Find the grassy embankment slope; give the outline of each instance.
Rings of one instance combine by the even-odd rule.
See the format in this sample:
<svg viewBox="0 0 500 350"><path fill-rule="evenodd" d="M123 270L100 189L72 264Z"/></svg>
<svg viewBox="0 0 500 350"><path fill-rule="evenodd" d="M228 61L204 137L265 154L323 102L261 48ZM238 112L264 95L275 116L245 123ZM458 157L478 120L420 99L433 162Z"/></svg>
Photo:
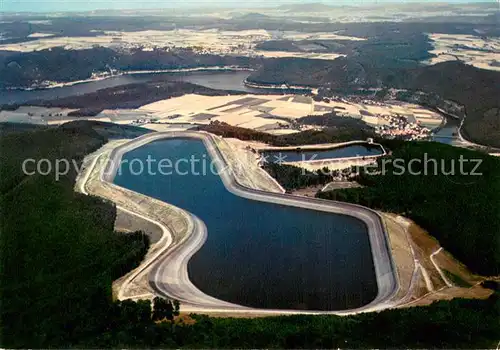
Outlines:
<svg viewBox="0 0 500 350"><path fill-rule="evenodd" d="M389 212L399 213L412 219L438 239L443 246L476 273L484 275L500 275L500 163L499 159L482 153L431 142L407 142L393 149L393 153L387 159L397 160L406 167L403 174L395 162L386 164L384 175L373 175L362 172L358 180L365 187L339 190L317 194L322 198L358 203L373 208ZM463 173L460 169L460 157L466 160L477 160L481 162L480 166L475 170L476 162L469 161L463 163ZM378 170L382 170L383 159L378 160ZM409 164L413 160L411 167L414 174L409 173ZM445 175L454 169L455 175ZM483 174L475 176L472 171ZM430 160L425 167L425 159Z"/></svg>
<svg viewBox="0 0 500 350"><path fill-rule="evenodd" d="M151 308L147 302L112 303L110 289L112 280L131 268L143 255L146 246L139 236L124 236L113 233L114 207L100 199L84 196L73 191L74 173L56 182L52 176L24 176L19 168L24 158L70 158L79 159L103 143L104 139L83 123L73 125L54 129L3 134L0 140L1 210L0 261L1 347L64 347L120 348L137 347L184 348L261 348L405 347L479 348L495 346L498 340L497 321L500 304L497 293L487 300L458 300L436 303L428 307L386 311L347 317L327 316L302 316L247 319L215 318L195 315L192 321L174 325L151 321ZM380 324L384 324L384 332L380 332Z"/></svg>
<svg viewBox="0 0 500 350"><path fill-rule="evenodd" d="M423 142L404 142L396 140L379 140L388 148L395 151L391 159L402 159L406 167L412 159L435 159L438 175L434 175L435 167L432 160L428 165L428 175L413 176L407 171L401 176L395 175L389 163L386 169L388 173L384 176L365 176L360 178L360 182L369 187L365 188L342 190L320 194L324 198L328 198L359 203L366 206L406 215L433 234L446 248L475 272L484 275L500 275L500 196L500 162L498 158L481 153L437 143ZM277 136L218 123L213 123L202 129L224 136L265 142L274 145L294 145L324 143L345 141L345 136L349 136L351 128L332 128L320 131L310 130L294 134ZM266 170L288 190L314 185L323 184L329 179L321 174L316 175L309 173L304 177L302 170L291 166L268 164ZM484 175L448 176L444 174L453 170L460 175L460 156L467 160L478 159L483 162L476 171ZM464 173L471 174L476 164L472 162L466 162L464 166ZM363 136L370 136L370 130L361 130ZM412 167L417 171L424 170L416 164Z"/></svg>

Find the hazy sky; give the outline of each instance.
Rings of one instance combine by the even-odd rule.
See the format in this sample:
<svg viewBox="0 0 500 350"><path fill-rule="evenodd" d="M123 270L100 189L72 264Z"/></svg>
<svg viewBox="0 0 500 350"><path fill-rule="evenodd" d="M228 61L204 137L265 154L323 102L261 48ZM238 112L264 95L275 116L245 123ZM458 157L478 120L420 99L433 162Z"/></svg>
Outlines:
<svg viewBox="0 0 500 350"><path fill-rule="evenodd" d="M80 0L0 0L0 12L25 11L39 12L62 11L86 11L100 9L140 9L161 8L214 7L243 7L247 8L256 7L272 7L284 4L294 3L321 2L330 5L338 5L357 4L355 5L394 2L417 2L417 1L379 0L326 0L322 1L276 0L272 1L260 0L248 0L244 1L228 0L172 0L168 1L152 0L88 0L84 1ZM420 0L419 2L496 2L493 0L451 0L447 1L439 0Z"/></svg>

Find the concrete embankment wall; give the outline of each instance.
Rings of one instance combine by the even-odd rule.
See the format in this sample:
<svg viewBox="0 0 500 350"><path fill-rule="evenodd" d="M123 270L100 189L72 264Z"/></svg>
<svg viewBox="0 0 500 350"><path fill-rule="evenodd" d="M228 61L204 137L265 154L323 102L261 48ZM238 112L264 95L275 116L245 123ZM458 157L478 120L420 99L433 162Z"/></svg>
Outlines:
<svg viewBox="0 0 500 350"><path fill-rule="evenodd" d="M256 150L259 152L286 151L324 151L356 145L364 145L381 146L377 143L369 144L369 142L362 140L356 140L354 141L349 141L340 143L320 144L309 145L295 146L268 146L256 147Z"/></svg>
<svg viewBox="0 0 500 350"><path fill-rule="evenodd" d="M157 133L145 135L131 141L115 149L112 153L103 178L106 181L112 182L118 169L122 156L127 152L151 142L162 139L187 138L202 140L208 152L217 166L220 176L227 190L236 195L247 199L327 212L355 217L365 223L368 231L378 288L378 293L375 299L367 305L357 309L334 312L323 312L325 313L346 314L360 312L373 311L383 308L384 303L393 297L398 289L398 282L395 268L390 251L389 239L381 218L378 213L366 207L340 202L293 196L285 194L265 192L241 186L231 171L222 171L222 169L231 169L226 162L211 134L200 132L177 132Z"/></svg>
<svg viewBox="0 0 500 350"><path fill-rule="evenodd" d="M297 147L299 146L269 147L262 147L257 149L258 152L271 152L288 151L307 152L315 151L322 152L357 145L362 145L370 147L378 147L382 152L382 154L361 156L357 156L338 158L330 158L310 160L306 160L285 162L284 164L297 165L301 164L310 165L320 165L325 166L328 164L333 164L354 161L374 160L380 157L387 155L385 148L380 143L370 143L366 141L358 140L360 141L351 141L342 143L326 145L308 145Z"/></svg>

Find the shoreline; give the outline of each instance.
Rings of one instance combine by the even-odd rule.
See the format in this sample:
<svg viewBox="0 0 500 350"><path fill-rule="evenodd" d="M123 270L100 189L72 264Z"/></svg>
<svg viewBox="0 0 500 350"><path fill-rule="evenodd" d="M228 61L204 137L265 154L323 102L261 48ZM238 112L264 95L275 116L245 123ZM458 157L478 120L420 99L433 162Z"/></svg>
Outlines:
<svg viewBox="0 0 500 350"><path fill-rule="evenodd" d="M187 242L178 244L165 254L153 268L150 274L150 284L156 292L171 298L179 299L191 306L193 311L199 311L250 312L260 314L331 314L344 315L356 313L381 310L392 305L389 301L397 292L399 288L399 283L390 251L387 233L378 213L368 208L345 203L315 199L307 199L285 194L275 193L243 187L231 171L222 171L220 175L226 189L235 195L252 200L327 212L354 217L362 221L367 225L374 264L378 290L376 298L366 305L359 308L339 311L257 309L229 303L225 301L216 299L204 293L195 287L189 279L187 272L187 263L189 259L201 246L206 234L203 222L198 221L196 217L192 215L194 230L185 237ZM207 133L187 132L170 132L149 134L130 141L116 148L111 152L109 165L103 172L107 175L101 180L112 184L117 170L117 163L125 153L154 141L162 139L181 138L190 138L202 140L209 154L213 159L219 170L229 167L217 145L213 136ZM158 274L177 275L179 281L174 287L164 283L158 279ZM165 269L176 267L173 271ZM192 300L188 300L191 292Z"/></svg>
<svg viewBox="0 0 500 350"><path fill-rule="evenodd" d="M490 146L479 144L469 140L465 137L463 135L462 131L467 115L465 114L460 123L457 129L457 135L458 141L460 141L463 145L463 147L473 147L477 149L475 150L481 150L481 151L490 149L491 152L488 152L488 154L492 154L496 152L500 151L498 148Z"/></svg>
<svg viewBox="0 0 500 350"><path fill-rule="evenodd" d="M212 66L210 67L202 67L188 68L174 69L152 70L146 70L128 71L120 72L116 74L107 76L92 78L69 82L57 82L53 85L47 86L42 86L29 88L17 87L6 88L5 91L40 91L60 88L82 84L101 81L117 77L131 75L161 74L178 73L205 72L233 72L246 71L251 72L255 69L235 66Z"/></svg>
<svg viewBox="0 0 500 350"><path fill-rule="evenodd" d="M298 153L315 151L319 152L347 148L356 145L362 145L367 148L376 148L381 150L382 154L359 156L331 158L307 160L289 161L284 162L284 164L297 166L299 164L320 165L324 164L341 163L351 161L362 161L379 158L387 155L388 153L382 145L378 143L370 143L366 141L358 140L352 141L329 145L330 144L322 145L309 145L298 147L294 146L276 147L264 147L256 149L259 154L270 152L294 152Z"/></svg>
<svg viewBox="0 0 500 350"><path fill-rule="evenodd" d="M298 152L307 151L326 151L336 149L346 148L350 146L357 145L362 145L367 147L380 148L385 151L381 144L377 143L369 143L368 141L360 140L351 141L336 143L304 145L300 146L263 146L255 147L255 150L259 152L292 151Z"/></svg>
<svg viewBox="0 0 500 350"><path fill-rule="evenodd" d="M311 93L317 87L309 86L298 86L282 84L260 84L253 82L251 82L246 79L242 82L246 87L259 89L278 90L295 90L307 92Z"/></svg>

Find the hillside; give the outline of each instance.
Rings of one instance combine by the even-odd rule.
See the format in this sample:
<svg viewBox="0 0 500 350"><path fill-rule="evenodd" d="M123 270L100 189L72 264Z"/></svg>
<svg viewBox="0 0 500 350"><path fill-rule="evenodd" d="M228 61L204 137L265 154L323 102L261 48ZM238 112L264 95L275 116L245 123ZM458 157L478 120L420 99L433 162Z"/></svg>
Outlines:
<svg viewBox="0 0 500 350"><path fill-rule="evenodd" d="M485 348L494 347L498 341L497 320L500 300L497 293L486 300L458 300L438 302L426 307L418 307L349 316L292 316L253 318L249 319L182 315L173 325L167 322L159 323L152 320L150 301L113 301L111 297L111 281L133 268L143 255L148 243L140 234L125 235L113 233L114 207L100 199L74 193L74 172L56 182L52 176L24 176L19 165L25 157L54 159L66 157L78 160L101 145L106 140L108 127L105 123L79 122L56 128L36 128L22 132L14 126L0 126L9 133L0 134L0 231L0 303L0 345L4 348L276 348L336 348L348 346L354 348ZM380 332L380 324L384 324L384 332ZM120 130L112 130L115 137Z"/></svg>
<svg viewBox="0 0 500 350"><path fill-rule="evenodd" d="M107 306L112 304L111 285L113 280L123 275L140 262L148 247L147 238L139 234L124 235L113 232L113 225L116 212L114 206L97 198L89 197L74 192L73 187L76 174L74 169L57 181L53 172L45 176L38 174L29 177L22 172L23 159L48 159L54 167L56 159L75 159L77 166L84 156L98 147L106 140L89 127L81 125L21 132L11 131L0 136L0 250L0 300L1 346L9 348L65 346L75 339L81 339L107 326L108 313Z"/></svg>
<svg viewBox="0 0 500 350"><path fill-rule="evenodd" d="M354 58L340 58L334 61L321 61L294 59L285 59L266 62L260 70L251 75L249 80L263 83L274 84L308 85L325 88L330 94L341 93L352 93L359 89L372 88L397 88L436 94L443 99L452 100L464 106L467 117L464 123L462 131L464 136L473 142L490 146L500 148L500 72L479 69L459 62L444 62L431 66L409 67L400 67L391 64L379 65L374 61L369 64L363 56Z"/></svg>
<svg viewBox="0 0 500 350"><path fill-rule="evenodd" d="M186 94L197 94L211 96L220 96L230 94L243 94L243 92L233 91L216 90L186 82L178 81L161 75L156 77L152 77L150 81L142 83L137 83L102 89L95 92L80 95L76 95L52 100L35 100L26 102L25 105L33 106L54 107L70 108L79 110L68 113L68 116L91 116L96 115L105 109L129 108L134 109L150 103L169 98L182 96ZM17 104L0 106L0 109L7 109L12 110L18 108Z"/></svg>
<svg viewBox="0 0 500 350"><path fill-rule="evenodd" d="M356 203L383 211L397 213L410 218L437 238L443 246L473 271L486 276L500 274L500 248L498 244L500 237L500 161L497 157L489 156L482 153L432 142L408 142L392 148L392 154L386 158L392 161L384 163L385 159L378 159L379 169L384 175L375 175L373 168L368 172L361 171L358 181L364 188L345 189L317 194L321 198L338 200ZM476 160L481 162L476 170ZM459 165L461 157L466 161ZM410 170L410 161L414 162ZM427 166L424 159L428 160Z"/></svg>
<svg viewBox="0 0 500 350"><path fill-rule="evenodd" d="M213 66L228 66L233 65L247 67L258 64L261 60L244 57L222 56L210 54L196 54L190 49L173 49L169 51L157 50L153 51L131 50L124 52L118 52L108 48L100 47L95 47L91 49L73 50L67 50L60 48L23 53L16 52L0 55L0 89L18 87L26 88L44 81L69 82L92 78L92 73L99 73L108 72L111 68L122 71L174 69Z"/></svg>
<svg viewBox="0 0 500 350"><path fill-rule="evenodd" d="M484 70L456 62L445 62L433 66L422 68L413 72L411 79L408 83L407 88L435 93L446 99L456 101L465 106L466 116L462 131L464 136L474 142L495 147L500 147L500 72Z"/></svg>

